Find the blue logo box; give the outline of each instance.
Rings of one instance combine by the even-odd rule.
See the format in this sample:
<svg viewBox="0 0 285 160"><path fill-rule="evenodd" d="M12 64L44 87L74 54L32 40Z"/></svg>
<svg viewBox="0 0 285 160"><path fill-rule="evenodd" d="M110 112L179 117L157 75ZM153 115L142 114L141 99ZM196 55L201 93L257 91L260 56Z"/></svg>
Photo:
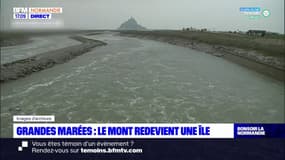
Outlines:
<svg viewBox="0 0 285 160"><path fill-rule="evenodd" d="M261 8L259 7L240 7L240 12L260 12L261 10Z"/></svg>

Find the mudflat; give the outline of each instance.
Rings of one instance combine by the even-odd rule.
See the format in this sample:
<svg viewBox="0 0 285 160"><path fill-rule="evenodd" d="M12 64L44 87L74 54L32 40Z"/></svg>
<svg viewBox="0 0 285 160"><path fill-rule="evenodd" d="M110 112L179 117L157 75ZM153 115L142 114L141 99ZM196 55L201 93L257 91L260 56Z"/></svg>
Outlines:
<svg viewBox="0 0 285 160"><path fill-rule="evenodd" d="M24 77L31 74L54 66L55 65L63 63L68 61L89 51L93 48L96 47L106 45L106 43L101 41L86 38L79 36L72 36L71 38L81 42L82 44L72 46L47 52L30 57L25 59L19 60L1 65L1 78L0 80L2 84L2 82L6 82L10 80L16 80L22 77Z"/></svg>

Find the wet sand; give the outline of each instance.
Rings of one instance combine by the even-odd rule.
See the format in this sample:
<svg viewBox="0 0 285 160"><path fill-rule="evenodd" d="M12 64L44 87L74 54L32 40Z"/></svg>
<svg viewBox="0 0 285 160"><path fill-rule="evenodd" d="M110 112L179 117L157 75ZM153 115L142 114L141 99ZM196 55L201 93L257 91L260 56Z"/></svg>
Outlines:
<svg viewBox="0 0 285 160"><path fill-rule="evenodd" d="M71 38L81 42L82 44L72 46L47 52L34 56L25 59L19 60L1 65L1 80L0 78L1 83L6 82L12 80L16 80L18 79L39 71L52 67L55 65L63 63L68 61L89 51L93 48L96 47L106 45L106 43L101 41L86 38L78 36L73 36Z"/></svg>

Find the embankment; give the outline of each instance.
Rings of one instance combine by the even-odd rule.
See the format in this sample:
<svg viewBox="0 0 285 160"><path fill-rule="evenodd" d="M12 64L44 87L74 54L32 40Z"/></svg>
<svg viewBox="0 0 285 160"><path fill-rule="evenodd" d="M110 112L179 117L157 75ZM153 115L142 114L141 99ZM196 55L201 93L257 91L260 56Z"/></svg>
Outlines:
<svg viewBox="0 0 285 160"><path fill-rule="evenodd" d="M34 56L24 59L1 65L1 83L6 82L12 80L16 80L31 74L45 69L50 68L58 64L61 64L66 62L91 50L92 48L105 45L107 43L100 41L86 38L78 36L74 36L70 38L77 40L83 43L81 44L64 48L52 51L47 52Z"/></svg>
<svg viewBox="0 0 285 160"><path fill-rule="evenodd" d="M255 71L261 73L270 77L281 81L285 81L284 73L285 69L284 56L284 52L281 48L285 46L282 43L277 45L273 44L262 45L256 42L256 39L250 39L246 37L226 35L217 33L205 33L191 32L187 33L176 31L121 31L120 34L122 36L126 36L147 39L159 41L164 42L175 45L186 47L210 54L214 56L221 57ZM252 50L250 46L254 46ZM271 46L272 52L270 49Z"/></svg>

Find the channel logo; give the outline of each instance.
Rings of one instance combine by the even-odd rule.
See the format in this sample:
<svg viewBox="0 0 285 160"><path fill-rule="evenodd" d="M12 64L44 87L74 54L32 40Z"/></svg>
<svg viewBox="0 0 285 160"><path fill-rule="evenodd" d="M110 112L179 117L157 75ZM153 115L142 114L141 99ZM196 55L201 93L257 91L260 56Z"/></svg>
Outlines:
<svg viewBox="0 0 285 160"><path fill-rule="evenodd" d="M261 8L259 7L240 7L240 12L246 15L260 15L261 11Z"/></svg>
<svg viewBox="0 0 285 160"><path fill-rule="evenodd" d="M13 19L28 19L28 8L13 8Z"/></svg>
<svg viewBox="0 0 285 160"><path fill-rule="evenodd" d="M269 10L265 9L264 9L262 13L263 16L265 17L269 17L271 13L270 12Z"/></svg>
<svg viewBox="0 0 285 160"><path fill-rule="evenodd" d="M271 14L269 10L267 9L263 9L259 7L240 7L239 9L240 13L244 15L250 19L259 19L263 17L265 18L270 16Z"/></svg>
<svg viewBox="0 0 285 160"><path fill-rule="evenodd" d="M38 19L50 19L52 18L52 14L61 14L63 11L61 7L32 7L28 8L20 7L14 7L13 10L13 19L18 19L16 20L23 19L29 19L33 20Z"/></svg>

